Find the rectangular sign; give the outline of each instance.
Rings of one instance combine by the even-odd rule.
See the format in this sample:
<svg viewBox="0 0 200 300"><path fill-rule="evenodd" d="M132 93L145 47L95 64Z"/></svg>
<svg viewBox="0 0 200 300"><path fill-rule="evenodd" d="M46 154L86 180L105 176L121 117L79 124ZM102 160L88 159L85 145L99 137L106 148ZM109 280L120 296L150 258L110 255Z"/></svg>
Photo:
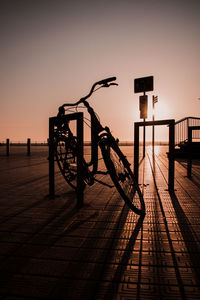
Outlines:
<svg viewBox="0 0 200 300"><path fill-rule="evenodd" d="M149 77L138 78L134 80L134 92L137 93L145 92L149 91L153 91L153 76L149 76Z"/></svg>
<svg viewBox="0 0 200 300"><path fill-rule="evenodd" d="M145 96L141 96L139 97L140 103L139 101L140 114L140 118L145 119L147 118L147 113L148 99L147 95L143 95Z"/></svg>

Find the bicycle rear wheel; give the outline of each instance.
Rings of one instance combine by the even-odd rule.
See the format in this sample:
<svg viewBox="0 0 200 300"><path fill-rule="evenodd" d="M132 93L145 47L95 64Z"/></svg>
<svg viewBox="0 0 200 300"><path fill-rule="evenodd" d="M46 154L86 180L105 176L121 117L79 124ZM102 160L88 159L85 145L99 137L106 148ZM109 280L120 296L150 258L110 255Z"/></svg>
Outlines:
<svg viewBox="0 0 200 300"><path fill-rule="evenodd" d="M63 176L67 182L72 188L76 189L77 187L77 141L75 137L69 138L64 137L66 136L62 136L57 139L56 138L55 147L55 156L60 170ZM83 160L83 174L84 188L86 184L91 185L95 182L92 175L88 168L86 163L84 159Z"/></svg>
<svg viewBox="0 0 200 300"><path fill-rule="evenodd" d="M100 146L106 167L107 167L109 174L119 193L122 197L131 210L133 210L136 214L141 215L145 215L145 205L144 201L143 196L139 187L134 178L134 176L130 168L130 165L128 161L121 151L117 143L113 139L113 141L108 138L104 139L100 142Z"/></svg>
<svg viewBox="0 0 200 300"><path fill-rule="evenodd" d="M63 136L62 138L62 136L57 139L56 138L55 147L55 155L57 163L62 174L65 179L70 186L75 189L77 188L77 160L76 147L77 143L75 139L70 139Z"/></svg>

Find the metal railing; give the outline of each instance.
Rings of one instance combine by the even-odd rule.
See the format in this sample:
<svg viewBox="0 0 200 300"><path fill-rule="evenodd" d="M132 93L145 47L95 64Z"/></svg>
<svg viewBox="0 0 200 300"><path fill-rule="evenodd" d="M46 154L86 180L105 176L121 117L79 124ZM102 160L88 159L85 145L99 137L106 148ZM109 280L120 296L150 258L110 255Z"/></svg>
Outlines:
<svg viewBox="0 0 200 300"><path fill-rule="evenodd" d="M187 117L175 122L175 146L182 144L188 141L188 127L193 126L200 126L200 118L196 117ZM198 130L192 132L192 139L193 141L198 140L200 141L200 131Z"/></svg>
<svg viewBox="0 0 200 300"><path fill-rule="evenodd" d="M5 143L0 144L2 145L5 146L6 151L4 152L6 152L6 156L10 156L10 150L11 146L15 145L20 146L20 145L28 147L27 148L27 156L30 156L31 154L31 139L29 138L27 138L27 143L14 143L10 142L10 140L11 139L7 138Z"/></svg>
<svg viewBox="0 0 200 300"><path fill-rule="evenodd" d="M191 178L192 172L192 140L193 132L198 131L196 132L200 132L200 126L189 126L188 129L188 152L187 169L187 174L188 178Z"/></svg>

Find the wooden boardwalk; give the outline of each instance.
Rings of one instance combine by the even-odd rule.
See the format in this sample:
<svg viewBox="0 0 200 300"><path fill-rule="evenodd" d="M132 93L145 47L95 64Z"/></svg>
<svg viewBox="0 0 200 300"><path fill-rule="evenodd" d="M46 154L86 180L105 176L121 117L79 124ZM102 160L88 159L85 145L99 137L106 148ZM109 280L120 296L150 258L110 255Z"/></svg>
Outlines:
<svg viewBox="0 0 200 300"><path fill-rule="evenodd" d="M36 147L32 148L32 155L27 157L25 148L11 148L11 157L6 157L3 147L0 147L0 268L0 299L10 300L49 299L122 299L200 299L200 174L200 161L194 161L192 178L188 180L185 161L175 162L175 193L170 195L167 189L168 170L167 147L157 145L153 156L151 147L147 147L147 154L145 159L141 161L139 179L144 195L146 206L146 214L144 221L127 208L115 189L106 187L97 183L93 186L86 189L84 197L84 208L76 210L76 196L74 192L67 184L56 168L56 196L53 200L48 197L48 172L47 147ZM122 148L131 163L133 160L133 148L130 146ZM109 176L102 179L110 183Z"/></svg>

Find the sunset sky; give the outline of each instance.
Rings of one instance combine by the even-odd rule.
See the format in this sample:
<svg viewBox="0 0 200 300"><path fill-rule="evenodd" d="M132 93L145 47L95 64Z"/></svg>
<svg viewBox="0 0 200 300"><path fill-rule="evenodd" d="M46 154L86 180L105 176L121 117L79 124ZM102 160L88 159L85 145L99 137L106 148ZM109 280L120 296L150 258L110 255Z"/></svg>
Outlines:
<svg viewBox="0 0 200 300"><path fill-rule="evenodd" d="M200 60L200 0L104 0L99 1L83 0L62 1L40 0L0 0L0 9L0 126L1 130L0 143L9 137L11 141L25 141L28 137L35 141L41 142L46 141L48 134L48 118L56 115L58 106L66 102L72 102L87 94L93 82L115 75L120 86L101 90L95 94L91 101L103 124L108 125L115 136L124 141L133 140L133 125L135 121L140 121L139 108L139 95L134 93L134 78L154 75L154 91L149 93L149 107L152 100L152 95L158 95L158 102L156 106L156 119L178 119L189 116L200 117ZM165 139L166 131L159 131L156 138ZM89 140L88 131L84 139Z"/></svg>

